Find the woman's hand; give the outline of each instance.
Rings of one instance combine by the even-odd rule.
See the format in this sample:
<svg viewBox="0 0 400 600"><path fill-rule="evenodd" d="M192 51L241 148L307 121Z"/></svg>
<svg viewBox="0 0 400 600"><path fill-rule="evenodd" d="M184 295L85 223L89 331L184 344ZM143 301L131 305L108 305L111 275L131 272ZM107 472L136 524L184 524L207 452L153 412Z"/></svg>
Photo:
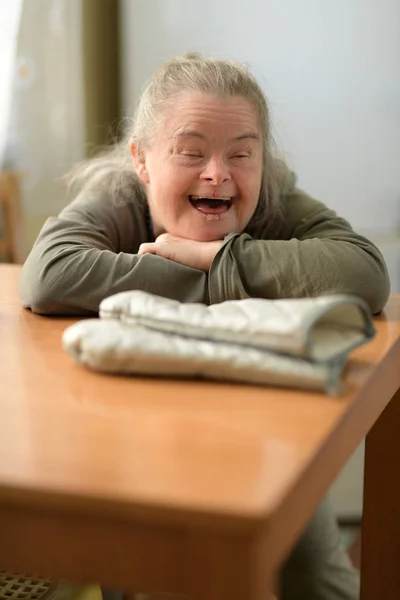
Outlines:
<svg viewBox="0 0 400 600"><path fill-rule="evenodd" d="M205 272L209 271L212 261L219 250L224 245L222 241L203 242L191 240L174 236L164 233L158 237L154 243L145 243L141 244L138 254L142 255L148 253L159 256Z"/></svg>

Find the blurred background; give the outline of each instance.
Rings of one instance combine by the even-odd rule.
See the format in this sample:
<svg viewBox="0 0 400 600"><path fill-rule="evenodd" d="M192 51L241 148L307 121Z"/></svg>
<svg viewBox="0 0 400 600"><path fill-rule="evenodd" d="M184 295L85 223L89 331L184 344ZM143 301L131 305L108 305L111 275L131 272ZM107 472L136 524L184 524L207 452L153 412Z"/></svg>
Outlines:
<svg viewBox="0 0 400 600"><path fill-rule="evenodd" d="M68 200L61 176L75 163L118 136L123 117L131 115L143 84L152 71L170 57L192 50L248 62L270 101L274 123L274 135L279 149L298 176L299 186L341 213L355 228L377 242L389 265L393 292L400 292L400 6L398 0L278 0L248 0L244 3L227 0L54 0L0 0L0 159L2 178L0 236L12 240L0 246L0 260L23 261L47 216L58 213ZM363 447L359 448L333 487L332 496L338 516L343 522L358 523L362 510Z"/></svg>

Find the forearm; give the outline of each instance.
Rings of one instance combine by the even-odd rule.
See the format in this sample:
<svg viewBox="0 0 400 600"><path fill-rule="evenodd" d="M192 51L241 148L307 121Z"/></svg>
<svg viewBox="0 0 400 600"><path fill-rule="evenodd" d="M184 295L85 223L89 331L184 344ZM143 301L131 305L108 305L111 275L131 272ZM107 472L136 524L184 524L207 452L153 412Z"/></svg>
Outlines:
<svg viewBox="0 0 400 600"><path fill-rule="evenodd" d="M210 302L220 302L227 299L234 299L246 297L276 298L307 297L338 293L353 294L364 299L374 313L382 309L387 300L389 292L389 281L385 265L379 253L372 244L357 235L359 242L333 239L279 240L254 240L247 235L231 237L216 257L211 267L209 284L210 288Z"/></svg>
<svg viewBox="0 0 400 600"><path fill-rule="evenodd" d="M89 239L85 239L84 228L76 224L76 231L68 230L68 242L65 241L64 236L50 226L38 240L23 268L20 281L20 292L23 306L41 314L85 315L97 313L100 302L107 296L123 291L138 289L186 302L207 302L207 275L201 271L187 267L157 256L147 255L142 256L122 252L118 253L111 250L100 234L90 232Z"/></svg>

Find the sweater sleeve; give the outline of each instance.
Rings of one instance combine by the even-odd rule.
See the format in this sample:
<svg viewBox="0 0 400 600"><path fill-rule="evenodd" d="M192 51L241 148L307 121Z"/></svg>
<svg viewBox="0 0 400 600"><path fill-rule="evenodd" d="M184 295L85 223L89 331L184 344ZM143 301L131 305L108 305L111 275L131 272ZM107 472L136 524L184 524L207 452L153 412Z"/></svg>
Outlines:
<svg viewBox="0 0 400 600"><path fill-rule="evenodd" d="M248 297L271 298L269 299L308 297L339 293L351 294L363 298L374 314L381 311L387 301L390 291L389 277L382 255L370 241L354 232L348 222L341 218L333 211L299 190L295 189L283 199L284 203L280 229L273 239L255 239L248 234L230 235L212 263L209 278L210 303Z"/></svg>
<svg viewBox="0 0 400 600"><path fill-rule="evenodd" d="M133 202L115 203L94 193L86 193L84 197L79 197L56 217L49 218L45 224L23 267L20 279L20 293L23 306L39 314L84 315L96 314L103 298L118 292L139 289L155 294L186 302L208 302L207 287L207 275L201 271L149 254L137 255L140 244L148 240L144 214Z"/></svg>

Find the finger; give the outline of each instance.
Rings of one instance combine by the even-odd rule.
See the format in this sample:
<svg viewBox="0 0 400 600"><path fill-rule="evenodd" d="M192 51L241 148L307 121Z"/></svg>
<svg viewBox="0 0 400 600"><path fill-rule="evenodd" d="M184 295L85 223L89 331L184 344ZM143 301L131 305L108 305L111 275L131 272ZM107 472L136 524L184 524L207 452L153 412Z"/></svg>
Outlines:
<svg viewBox="0 0 400 600"><path fill-rule="evenodd" d="M171 241L172 236L171 235L167 233L163 233L156 238L155 242L158 243L167 243L170 241Z"/></svg>
<svg viewBox="0 0 400 600"><path fill-rule="evenodd" d="M156 242L157 243L166 243L183 242L189 241L184 238L182 238L172 235L168 233L164 233L157 237Z"/></svg>
<svg viewBox="0 0 400 600"><path fill-rule="evenodd" d="M153 254L157 254L157 249L155 244L153 243L142 243L139 248L138 252L139 256L147 253Z"/></svg>

